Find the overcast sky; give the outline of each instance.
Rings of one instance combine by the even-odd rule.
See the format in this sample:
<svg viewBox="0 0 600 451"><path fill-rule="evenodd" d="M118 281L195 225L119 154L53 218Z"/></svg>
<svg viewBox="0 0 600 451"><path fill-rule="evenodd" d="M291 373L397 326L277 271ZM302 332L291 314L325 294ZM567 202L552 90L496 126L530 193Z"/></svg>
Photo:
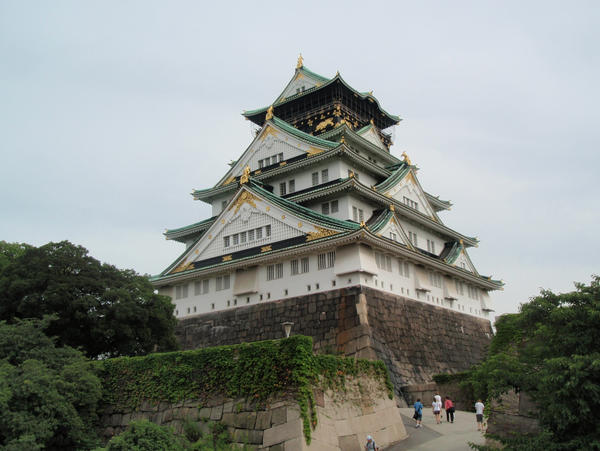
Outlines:
<svg viewBox="0 0 600 451"><path fill-rule="evenodd" d="M183 249L181 244L163 239L163 229L179 227L210 217L210 206L191 199L190 190L211 187L251 142L251 126L239 113L270 104L293 75L299 51L307 68L326 76L340 75L360 92L373 90L384 109L404 119L395 129L394 155L406 152L420 169L419 178L426 191L453 202L453 209L440 215L447 225L465 234L479 236L480 247L469 252L479 272L504 280L507 287L493 296L497 313L511 312L542 288L570 292L574 281L589 282L591 274L599 272L600 124L599 80L600 4L595 1L552 2L548 1L299 2L71 1L34 2L0 0L0 240L38 244L66 239L86 247L99 260L153 275L165 269Z"/></svg>

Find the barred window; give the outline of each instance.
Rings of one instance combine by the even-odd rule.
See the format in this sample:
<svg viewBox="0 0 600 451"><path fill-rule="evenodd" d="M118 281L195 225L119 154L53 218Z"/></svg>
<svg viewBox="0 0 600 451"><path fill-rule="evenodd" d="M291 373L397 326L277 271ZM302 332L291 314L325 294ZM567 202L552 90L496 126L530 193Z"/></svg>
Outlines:
<svg viewBox="0 0 600 451"><path fill-rule="evenodd" d="M295 192L295 180L293 179L288 182L289 193L291 193Z"/></svg>
<svg viewBox="0 0 600 451"><path fill-rule="evenodd" d="M267 281L283 278L283 263L277 263L279 264L269 265L267 267Z"/></svg>
<svg viewBox="0 0 600 451"><path fill-rule="evenodd" d="M331 251L326 253L320 254L318 256L318 269L320 270L332 267L335 265L335 251Z"/></svg>
<svg viewBox="0 0 600 451"><path fill-rule="evenodd" d="M322 214L327 215L329 214L329 203L326 202L321 205Z"/></svg>
<svg viewBox="0 0 600 451"><path fill-rule="evenodd" d="M319 176L318 172L314 172L313 174L312 172L312 185L314 186L319 184Z"/></svg>
<svg viewBox="0 0 600 451"><path fill-rule="evenodd" d="M330 209L331 213L336 213L339 211L338 204L338 200L334 200L332 201L331 202L331 207Z"/></svg>
<svg viewBox="0 0 600 451"><path fill-rule="evenodd" d="M325 169L321 171L321 183L326 183L328 180L328 169Z"/></svg>
<svg viewBox="0 0 600 451"><path fill-rule="evenodd" d="M301 272L304 273L308 273L309 271L309 258L307 257L301 259Z"/></svg>
<svg viewBox="0 0 600 451"><path fill-rule="evenodd" d="M223 238L224 242L224 247L229 247L230 245L230 236L226 236Z"/></svg>
<svg viewBox="0 0 600 451"><path fill-rule="evenodd" d="M202 281L202 294L207 294L209 291L209 284L210 280L208 279L206 279Z"/></svg>
<svg viewBox="0 0 600 451"><path fill-rule="evenodd" d="M184 285L182 285L176 286L176 294L175 298L177 299L181 299L189 297L188 296L188 285L186 284Z"/></svg>
<svg viewBox="0 0 600 451"><path fill-rule="evenodd" d="M280 195L282 196L286 194L286 184L287 183L283 182L279 184Z"/></svg>
<svg viewBox="0 0 600 451"><path fill-rule="evenodd" d="M298 275L299 273L299 269L298 260L291 260L290 265L291 263L291 275Z"/></svg>

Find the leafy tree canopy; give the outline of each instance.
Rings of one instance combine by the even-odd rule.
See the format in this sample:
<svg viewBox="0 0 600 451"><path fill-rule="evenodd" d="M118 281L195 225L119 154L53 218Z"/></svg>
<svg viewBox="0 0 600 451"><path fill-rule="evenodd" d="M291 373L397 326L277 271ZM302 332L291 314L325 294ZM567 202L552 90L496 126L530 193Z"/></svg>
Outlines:
<svg viewBox="0 0 600 451"><path fill-rule="evenodd" d="M93 425L96 418L96 408L101 395L101 382L95 374L90 362L78 351L69 347L56 348L53 340L42 331L49 324L50 319L17 321L12 325L0 320L0 448L11 451L48 449L53 450L88 449L98 443Z"/></svg>
<svg viewBox="0 0 600 451"><path fill-rule="evenodd" d="M168 297L156 294L147 278L139 275L132 270L121 270L109 264L103 264L89 255L86 249L66 241L50 243L37 248L25 245L4 245L3 256L12 252L9 263L0 268L0 320L12 321L18 318L41 318L45 315L54 315L47 328L49 336L56 336L59 345L66 345L82 349L89 357L110 357L124 355L141 355L156 350L162 351L176 349L174 333L176 320L173 316L173 306Z"/></svg>
<svg viewBox="0 0 600 451"><path fill-rule="evenodd" d="M0 241L0 271L12 261L23 254L28 249L33 247L25 243L9 243L5 241Z"/></svg>
<svg viewBox="0 0 600 451"><path fill-rule="evenodd" d="M561 450L600 449L600 424L595 417L600 410L600 314L600 277L594 275L590 285L576 284L576 291L557 295L544 289L539 296L522 305L518 314L504 315L496 323L497 334L492 341L488 358L472 372L471 381L478 396L496 396L511 389L524 390L535 400L540 408L539 417L543 432L533 442L521 437L518 445L513 444L507 449L530 449Z"/></svg>

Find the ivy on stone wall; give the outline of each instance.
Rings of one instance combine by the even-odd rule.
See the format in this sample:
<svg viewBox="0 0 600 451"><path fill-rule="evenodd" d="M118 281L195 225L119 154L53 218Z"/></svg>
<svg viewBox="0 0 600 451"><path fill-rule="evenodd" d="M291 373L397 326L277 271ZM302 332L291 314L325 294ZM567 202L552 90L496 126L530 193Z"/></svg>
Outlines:
<svg viewBox="0 0 600 451"><path fill-rule="evenodd" d="M186 351L152 354L142 357L122 357L98 362L98 372L103 381L103 399L105 403L124 410L137 410L143 401L175 403L191 399L207 400L209 396L220 395L230 398L253 398L260 402L266 402L268 397L280 393L292 393L300 406L306 441L310 443L311 429L316 426L317 421L313 388L321 382L328 388L342 388L346 377L366 374L380 378L392 398L393 391L384 363L328 355L314 356L312 349L312 337L294 336L287 339L256 342Z"/></svg>

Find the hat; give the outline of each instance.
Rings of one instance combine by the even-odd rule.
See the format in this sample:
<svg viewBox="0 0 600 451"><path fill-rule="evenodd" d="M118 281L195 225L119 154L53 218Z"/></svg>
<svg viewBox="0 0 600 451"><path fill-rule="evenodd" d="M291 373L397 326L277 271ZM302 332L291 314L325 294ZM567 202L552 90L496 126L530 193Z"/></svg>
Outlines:
<svg viewBox="0 0 600 451"><path fill-rule="evenodd" d="M372 440L372 436L368 435L367 438L367 440Z"/></svg>

